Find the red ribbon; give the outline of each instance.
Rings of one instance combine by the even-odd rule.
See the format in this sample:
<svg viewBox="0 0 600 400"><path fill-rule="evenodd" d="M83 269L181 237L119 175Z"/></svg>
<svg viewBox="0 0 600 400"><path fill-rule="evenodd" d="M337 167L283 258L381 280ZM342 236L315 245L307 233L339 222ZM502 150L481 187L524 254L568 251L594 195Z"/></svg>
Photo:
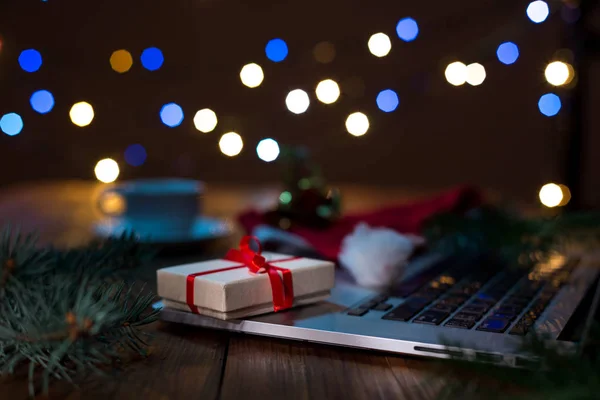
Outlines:
<svg viewBox="0 0 600 400"><path fill-rule="evenodd" d="M267 273L269 277L272 293L274 311L281 311L292 307L294 298L292 272L288 269L282 268L269 264L261 254L262 250L260 242L256 237L250 236L245 236L240 240L239 249L230 249L226 255L225 260L233 261L243 263L240 265L202 272L189 274L186 280L186 301L192 312L198 314L198 309L194 302L194 281L196 277L226 271L244 268L248 268L249 272L255 274ZM279 263L298 259L301 257L290 257L288 258L270 261ZM250 245L253 241L258 247L256 253L251 249ZM282 274L280 278L279 271Z"/></svg>

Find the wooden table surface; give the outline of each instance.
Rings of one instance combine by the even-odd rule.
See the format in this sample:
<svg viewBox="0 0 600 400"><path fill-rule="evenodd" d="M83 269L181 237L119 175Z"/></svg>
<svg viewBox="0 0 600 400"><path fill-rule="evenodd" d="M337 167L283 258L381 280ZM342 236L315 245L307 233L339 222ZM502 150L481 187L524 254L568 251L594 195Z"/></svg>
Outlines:
<svg viewBox="0 0 600 400"><path fill-rule="evenodd" d="M200 399L204 400L249 398L266 399L426 399L435 398L444 380L434 370L432 361L381 353L244 335L157 322L147 328L154 334L151 355L146 359L133 363L114 378L98 379L77 388L61 383L53 384L50 399ZM17 223L23 231L39 231L41 242L64 246L83 245L93 237L92 225L102 217L95 209L95 198L104 186L89 182L55 182L21 185L0 190L0 224ZM275 187L257 189L249 187L208 185L205 201L206 214L230 218L246 207L269 207L278 193ZM415 199L415 194L399 190L386 190L364 187L342 187L345 209L353 211ZM26 377L12 377L0 380L0 398L13 399L27 399ZM184 256L161 257L153 269L193 258L206 258L207 254L188 254ZM139 278L154 286L154 271Z"/></svg>

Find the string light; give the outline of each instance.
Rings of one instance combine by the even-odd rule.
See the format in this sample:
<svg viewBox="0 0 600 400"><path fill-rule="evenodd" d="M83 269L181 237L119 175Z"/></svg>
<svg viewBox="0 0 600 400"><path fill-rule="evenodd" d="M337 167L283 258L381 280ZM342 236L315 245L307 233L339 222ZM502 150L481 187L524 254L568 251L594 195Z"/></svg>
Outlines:
<svg viewBox="0 0 600 400"><path fill-rule="evenodd" d="M136 167L143 165L146 161L147 155L146 149L140 144L132 144L126 148L124 153L125 161L130 165Z"/></svg>
<svg viewBox="0 0 600 400"><path fill-rule="evenodd" d="M454 86L458 86L462 85L466 82L468 73L467 70L467 66L463 63L458 61L449 64L445 70L445 76L447 81Z"/></svg>
<svg viewBox="0 0 600 400"><path fill-rule="evenodd" d="M115 181L118 177L120 172L118 164L115 160L108 158L98 161L94 169L95 176L98 180L104 183L110 183Z"/></svg>
<svg viewBox="0 0 600 400"><path fill-rule="evenodd" d="M367 117L364 113L356 112L351 114L347 117L345 125L348 132L349 133L354 136L360 136L365 135L369 128L369 121Z"/></svg>
<svg viewBox="0 0 600 400"><path fill-rule="evenodd" d="M164 57L162 52L159 48L155 47L151 47L144 50L141 55L141 60L142 66L146 69L150 71L155 71L161 68L164 62Z"/></svg>
<svg viewBox="0 0 600 400"><path fill-rule="evenodd" d="M313 50L313 55L316 61L320 63L325 63L323 64L331 63L335 58L336 52L335 47L332 43L327 41L323 41L318 43Z"/></svg>
<svg viewBox="0 0 600 400"><path fill-rule="evenodd" d="M184 114L182 108L178 104L174 103L168 103L163 106L160 111L160 118L163 123L167 126L173 128L179 126L182 122L184 118Z"/></svg>
<svg viewBox="0 0 600 400"><path fill-rule="evenodd" d="M9 136L15 136L19 134L22 130L24 125L22 119L20 115L16 113L9 113L4 115L0 119L0 130Z"/></svg>
<svg viewBox="0 0 600 400"><path fill-rule="evenodd" d="M307 111L310 104L310 100L308 94L304 91L300 89L296 89L289 92L287 96L285 102L288 110L295 114L301 114Z"/></svg>
<svg viewBox="0 0 600 400"><path fill-rule="evenodd" d="M41 114L45 114L49 112L53 109L55 102L52 93L46 90L39 90L34 92L30 98L30 103L32 108L37 112Z"/></svg>
<svg viewBox="0 0 600 400"><path fill-rule="evenodd" d="M538 102L538 107L540 112L544 115L550 117L557 115L560 110L562 106L560 98L556 94L552 93L548 93L541 96Z"/></svg>
<svg viewBox="0 0 600 400"><path fill-rule="evenodd" d="M206 108L198 111L195 115L193 121L195 128L199 131L206 133L210 132L214 130L218 122L217 116L215 112L210 109Z"/></svg>
<svg viewBox="0 0 600 400"><path fill-rule="evenodd" d="M18 61L21 68L25 71L30 73L38 71L42 65L42 57L39 51L32 49L28 49L22 51L19 56Z"/></svg>
<svg viewBox="0 0 600 400"><path fill-rule="evenodd" d="M549 63L544 72L547 82L555 86L559 86L564 85L571 82L573 78L573 73L572 75L573 68L569 64L559 61L556 61Z"/></svg>
<svg viewBox="0 0 600 400"><path fill-rule="evenodd" d="M72 123L79 127L83 127L87 126L91 123L94 118L94 111L92 105L86 102L78 102L71 107L69 114Z"/></svg>
<svg viewBox="0 0 600 400"><path fill-rule="evenodd" d="M562 186L566 189L565 192L568 191L568 199L570 199L570 192L566 186L553 183L550 183L543 185L539 192L539 198L541 203L545 206L551 208L568 204L568 200L564 201L567 197L563 191Z"/></svg>
<svg viewBox="0 0 600 400"><path fill-rule="evenodd" d="M396 31L399 38L406 42L410 42L416 39L417 35L418 37L419 30L417 22L413 19L409 17L400 20L396 27Z"/></svg>
<svg viewBox="0 0 600 400"><path fill-rule="evenodd" d="M526 13L528 17L532 22L536 23L540 23L545 21L549 15L549 9L548 5L545 1L537 0L530 3L527 8Z"/></svg>
<svg viewBox="0 0 600 400"><path fill-rule="evenodd" d="M262 68L258 64L254 63L250 63L245 65L240 72L240 79L244 85L250 88L255 88L259 86L263 82L264 78L264 74Z"/></svg>
<svg viewBox="0 0 600 400"><path fill-rule="evenodd" d="M393 111L397 108L399 104L399 100L398 96L396 92L390 89L387 89L380 92L377 96L376 101L377 105L380 110L388 113Z"/></svg>
<svg viewBox="0 0 600 400"><path fill-rule="evenodd" d="M486 77L486 73L485 69L482 64L476 63L472 63L467 66L467 71L466 82L473 86L477 86L482 84Z"/></svg>
<svg viewBox="0 0 600 400"><path fill-rule="evenodd" d="M133 59L129 51L121 49L113 52L110 58L110 62L111 68L115 71L119 73L124 73L130 70L133 64Z"/></svg>
<svg viewBox="0 0 600 400"><path fill-rule="evenodd" d="M274 62L281 62L287 57L288 53L288 48L286 42L281 39L277 38L269 41L265 48L266 55L268 59Z"/></svg>
<svg viewBox="0 0 600 400"><path fill-rule="evenodd" d="M262 160L266 162L271 162L277 159L280 153L280 149L278 143L274 139L268 138L260 141L258 144L256 149L258 157Z"/></svg>
<svg viewBox="0 0 600 400"><path fill-rule="evenodd" d="M340 90L339 85L335 81L330 79L326 79L318 83L315 92L318 100L326 104L331 104L337 101L340 95Z"/></svg>
<svg viewBox="0 0 600 400"><path fill-rule="evenodd" d="M232 157L238 155L242 151L243 147L243 141L240 135L234 132L228 132L223 135L220 139L219 143L219 147L222 153L227 156Z"/></svg>
<svg viewBox="0 0 600 400"><path fill-rule="evenodd" d="M370 38L368 42L368 47L370 52L377 57L383 57L389 54L391 47L391 42L389 37L385 34L380 32L380 33L373 34Z"/></svg>
<svg viewBox="0 0 600 400"><path fill-rule="evenodd" d="M506 65L510 65L514 63L518 59L519 55L519 51L518 47L515 43L511 42L504 42L498 46L496 54L497 54L498 60L502 63Z"/></svg>

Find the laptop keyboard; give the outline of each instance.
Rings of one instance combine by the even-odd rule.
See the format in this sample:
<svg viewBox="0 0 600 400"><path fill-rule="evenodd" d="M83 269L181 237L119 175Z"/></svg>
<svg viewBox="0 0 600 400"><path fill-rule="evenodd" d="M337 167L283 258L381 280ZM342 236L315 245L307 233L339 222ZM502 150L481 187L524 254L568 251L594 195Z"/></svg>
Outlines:
<svg viewBox="0 0 600 400"><path fill-rule="evenodd" d="M385 320L442 326L460 329L473 329L489 332L502 333L512 326L508 333L514 335L525 335L568 279L577 262L561 263L558 267L514 271L493 269L474 272L470 268L456 267L443 273L408 296L403 303L395 307L387 301L389 296L379 295L348 311L348 315L360 317L373 312L384 313L381 318Z"/></svg>

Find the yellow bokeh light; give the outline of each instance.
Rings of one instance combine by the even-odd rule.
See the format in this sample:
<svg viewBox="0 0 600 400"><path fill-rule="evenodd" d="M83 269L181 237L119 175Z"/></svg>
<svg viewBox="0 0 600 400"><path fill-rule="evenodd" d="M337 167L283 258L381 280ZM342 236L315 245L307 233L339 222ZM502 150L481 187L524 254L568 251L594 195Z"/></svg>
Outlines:
<svg viewBox="0 0 600 400"><path fill-rule="evenodd" d="M559 86L567 84L573 79L573 68L569 64L559 61L555 61L550 63L549 63L544 72L547 82L555 86Z"/></svg>
<svg viewBox="0 0 600 400"><path fill-rule="evenodd" d="M94 112L93 108L90 103L84 102L78 102L71 107L69 114L71 121L76 125L80 127L84 127L90 124L94 118Z"/></svg>
<svg viewBox="0 0 600 400"><path fill-rule="evenodd" d="M477 86L482 84L486 77L486 72L484 66L478 63L472 63L467 66L467 71L466 82L473 86Z"/></svg>
<svg viewBox="0 0 600 400"><path fill-rule="evenodd" d="M230 157L236 156L242 151L243 147L243 141L240 135L234 132L229 132L224 134L221 138L219 142L219 147L222 153Z"/></svg>
<svg viewBox="0 0 600 400"><path fill-rule="evenodd" d="M259 86L263 82L264 78L264 74L262 69L257 63L251 63L246 65L241 69L240 74L240 79L244 85L250 88L255 88Z"/></svg>
<svg viewBox="0 0 600 400"><path fill-rule="evenodd" d="M99 161L96 165L94 170L96 178L100 181L104 183L110 183L115 181L118 177L120 172L118 164L115 160L108 158Z"/></svg>
<svg viewBox="0 0 600 400"><path fill-rule="evenodd" d="M193 121L195 128L200 131L204 133L210 132L214 130L218 122L218 120L215 112L210 109L206 108L198 111L195 115Z"/></svg>
<svg viewBox="0 0 600 400"><path fill-rule="evenodd" d="M114 216L118 216L123 214L126 210L127 206L126 201L123 196L117 193L112 192L108 192L101 195L98 202L99 207L102 212L107 215Z"/></svg>
<svg viewBox="0 0 600 400"><path fill-rule="evenodd" d="M541 203L545 206L550 208L562 205L565 196L561 187L561 186L554 183L550 183L543 185L539 192L539 198Z"/></svg>
<svg viewBox="0 0 600 400"><path fill-rule="evenodd" d="M468 73L467 70L467 66L463 63L458 61L449 64L445 70L445 76L447 81L454 86L458 86L462 85L466 82Z"/></svg>
<svg viewBox="0 0 600 400"><path fill-rule="evenodd" d="M377 57L383 57L389 54L391 47L391 42L389 37L385 34L380 32L380 33L373 34L370 38L368 42L368 47L370 52Z"/></svg>
<svg viewBox="0 0 600 400"><path fill-rule="evenodd" d="M310 104L310 100L308 94L304 91L300 89L296 89L289 92L285 100L288 110L295 114L301 114L307 111Z"/></svg>
<svg viewBox="0 0 600 400"><path fill-rule="evenodd" d="M370 125L367 117L364 113L358 112L350 114L346 120L346 128L349 133L354 136L361 136L365 134L368 130Z"/></svg>
<svg viewBox="0 0 600 400"><path fill-rule="evenodd" d="M113 70L120 73L124 73L130 70L133 64L133 59L129 51L121 49L113 52L110 58L110 63Z"/></svg>
<svg viewBox="0 0 600 400"><path fill-rule="evenodd" d="M320 82L317 86L315 91L317 96L318 100L326 104L331 104L338 100L340 93L340 89L338 83L330 79L327 79Z"/></svg>

